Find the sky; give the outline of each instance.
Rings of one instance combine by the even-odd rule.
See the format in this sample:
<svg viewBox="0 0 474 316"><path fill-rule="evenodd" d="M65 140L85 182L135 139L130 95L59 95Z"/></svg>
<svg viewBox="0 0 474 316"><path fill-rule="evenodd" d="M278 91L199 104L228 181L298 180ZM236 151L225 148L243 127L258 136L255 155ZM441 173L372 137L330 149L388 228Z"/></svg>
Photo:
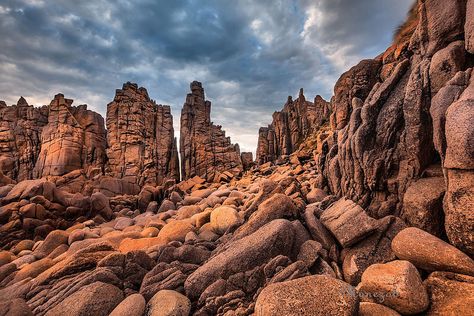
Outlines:
<svg viewBox="0 0 474 316"><path fill-rule="evenodd" d="M390 45L395 28L402 23L413 0L93 0L0 0L0 99L11 105L22 95L33 105L48 104L55 94L62 93L68 98L74 99L74 105L84 104L105 116L107 104L113 100L115 89L121 88L124 82L130 81L147 88L149 95L160 104L171 105L174 119L175 135L179 136L179 117L191 80L202 81L208 100L212 101L211 119L225 130L234 143L239 143L242 151L255 151L259 127L270 124L272 113L282 108L288 95L296 96L300 87L304 89L306 98L312 100L317 93L329 100L333 92L333 86L341 74L364 58L373 58L381 53Z"/></svg>

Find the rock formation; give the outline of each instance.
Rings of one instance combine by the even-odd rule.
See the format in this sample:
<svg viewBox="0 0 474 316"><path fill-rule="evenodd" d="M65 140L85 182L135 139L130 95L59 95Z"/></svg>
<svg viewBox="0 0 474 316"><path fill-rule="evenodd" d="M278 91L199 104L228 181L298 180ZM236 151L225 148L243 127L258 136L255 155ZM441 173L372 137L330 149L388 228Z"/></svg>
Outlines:
<svg viewBox="0 0 474 316"><path fill-rule="evenodd" d="M137 188L139 193L106 196L99 191L89 195L67 193L45 178L16 182L0 173L0 315L184 315L303 315L471 315L474 302L473 219L474 125L474 58L467 51L471 50L472 1L427 0L418 2L407 21L397 33L395 43L387 52L371 61L364 61L344 74L335 86L330 123L307 128L309 135L288 159L278 159L283 146L290 153L300 141L295 126L309 126L289 114L280 115L276 130L261 131L275 147L274 158L278 163L269 162L253 166L240 176L217 183L212 180L230 177L223 167L237 169L229 159L235 158L241 170L250 161L250 155L242 155L242 166L238 152L221 130L210 122L210 103L205 102L201 84L194 82L183 111L184 137L182 151L187 180L177 183L169 180L159 186L137 184L158 173L156 165L145 162L159 137L147 130L148 116L155 118L159 108L147 98L146 90L127 83L108 108L123 115L115 114L114 137L142 155L128 157L126 149L113 151L124 162L113 164L122 179L103 176L97 189L115 192L126 183ZM58 121L50 120L39 126L30 121L32 113L48 113L26 106L0 107L5 121L1 127L14 129L11 135L2 130L2 159L6 160L39 142L40 128ZM11 142L12 135L20 135L10 123L19 121L39 136L27 144ZM14 160L15 172L32 169L32 164L21 164ZM227 160L214 156L229 149ZM313 156L305 153L312 145Z"/></svg>
<svg viewBox="0 0 474 316"><path fill-rule="evenodd" d="M289 155L298 149L298 147L308 136L329 119L330 111L329 103L327 102L319 95L315 97L314 102L307 101L303 93L303 89L300 89L299 96L294 102L290 95L282 111L273 113L273 122L267 127L260 127L256 155L256 162L262 164L270 161L274 161L280 157L285 155Z"/></svg>
<svg viewBox="0 0 474 316"><path fill-rule="evenodd" d="M88 167L103 168L106 158L106 133L103 119L98 113L88 110L86 105L72 106L72 99L64 99L64 95L59 94L54 97L49 106L48 119L48 124L43 127L41 135L41 150L38 157L33 174L34 178L39 178L47 176L61 176L78 169L87 169Z"/></svg>
<svg viewBox="0 0 474 316"><path fill-rule="evenodd" d="M29 105L22 96L16 105L8 106L2 101L0 101L0 170L7 176L14 180L20 181L33 178L33 170L39 155L41 144L41 134L42 128L48 123L48 109L46 106L38 108Z"/></svg>
<svg viewBox="0 0 474 316"><path fill-rule="evenodd" d="M474 216L467 209L473 209L474 172L472 162L474 157L472 99L472 70L474 60L470 52L472 48L472 1L458 1L443 5L442 1L419 1L413 9L408 20L398 31L393 45L373 60L364 60L342 75L335 85L334 96L331 101L330 130L321 138L314 156L319 166L318 186L339 196L345 196L359 203L373 216L377 218L402 212L406 222L428 229L426 225L433 225L432 232L440 236L445 233L439 229L443 224L450 241L469 253L473 253L472 232L474 225ZM276 111L272 124L267 128L260 128L257 152L257 162L261 164L291 153L295 150L291 143L295 138L292 132L290 116L283 114ZM421 184L439 183L444 174L446 188L439 190L438 196L423 195L417 205L403 203L405 192L413 185L411 192L430 192ZM424 205L435 205L444 194L444 213L437 208L424 216L415 209ZM433 179L413 183L421 177ZM285 108L292 103L290 98Z"/></svg>
<svg viewBox="0 0 474 316"><path fill-rule="evenodd" d="M251 152L242 152L241 155L241 159L244 171L249 170L254 164L253 153Z"/></svg>
<svg viewBox="0 0 474 316"><path fill-rule="evenodd" d="M413 181L421 177L445 177L446 191L444 202L445 226L448 238L454 244L472 255L474 251L472 239L474 216L468 209L473 209L474 171L473 160L474 154L473 87L472 70L474 59L468 52L470 43L462 40L470 31L472 10L464 1L447 2L432 0L420 2L407 23L402 26L393 45L385 52L373 60L363 61L343 75L336 85L332 105L331 126L334 134L325 141L325 153L318 158L321 186L338 195L350 198L366 208L371 215L377 218L400 212L403 206L403 196ZM436 218L423 220L436 223Z"/></svg>
<svg viewBox="0 0 474 316"><path fill-rule="evenodd" d="M243 169L240 157L240 151L238 146L231 143L230 137L226 137L222 127L213 123L210 118L211 102L205 100L204 90L200 82L195 81L190 84L191 93L187 95L181 114L180 144L181 166L181 175L183 179L188 179L194 176L199 176L211 181L218 176L220 172L228 171L236 175L240 173Z"/></svg>
<svg viewBox="0 0 474 316"><path fill-rule="evenodd" d="M138 185L151 184L161 184L166 179L174 179L179 180L179 166L176 140L174 136L173 121L169 106L157 104L149 98L147 90L132 83L125 83L122 89L117 90L114 100L107 105L107 114L106 123L108 132L107 137L108 146L107 150L108 164L105 172L112 177L119 178Z"/></svg>

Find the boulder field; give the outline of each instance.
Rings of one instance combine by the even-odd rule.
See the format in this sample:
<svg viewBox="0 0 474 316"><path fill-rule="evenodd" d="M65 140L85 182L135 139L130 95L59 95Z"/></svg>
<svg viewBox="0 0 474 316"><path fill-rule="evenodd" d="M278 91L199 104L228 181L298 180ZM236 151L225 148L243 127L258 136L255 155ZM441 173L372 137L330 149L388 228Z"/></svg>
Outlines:
<svg viewBox="0 0 474 316"><path fill-rule="evenodd" d="M397 30L392 47L372 60L363 60L339 78L330 102L318 97L308 102L301 89L298 99L289 98L281 111L274 114L272 124L260 129L255 161L250 153L241 153L219 125L210 122L210 101L206 101L201 82L192 82L181 113L180 164L170 108L150 99L145 89L126 82L108 106L106 120L83 105L72 106L72 101L58 93L48 107L32 107L22 98L12 107L0 101L0 315L220 315L224 316L395 315L474 315L474 0L427 0L416 2L406 23Z"/></svg>

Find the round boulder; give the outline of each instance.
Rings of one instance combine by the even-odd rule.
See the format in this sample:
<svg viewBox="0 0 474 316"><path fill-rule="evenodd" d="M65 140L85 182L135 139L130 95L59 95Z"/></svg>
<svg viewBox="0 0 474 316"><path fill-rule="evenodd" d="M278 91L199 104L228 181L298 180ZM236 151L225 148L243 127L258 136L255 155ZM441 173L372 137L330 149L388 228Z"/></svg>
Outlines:
<svg viewBox="0 0 474 316"><path fill-rule="evenodd" d="M289 281L272 284L263 289L257 299L255 307L255 316L270 316L293 315L303 316L332 315L356 315L359 305L359 300L355 290L352 286L340 280L331 277L319 275L314 275Z"/></svg>
<svg viewBox="0 0 474 316"><path fill-rule="evenodd" d="M142 316L145 310L145 305L146 303L144 297L140 294L132 294L125 299L113 310L109 316Z"/></svg>
<svg viewBox="0 0 474 316"><path fill-rule="evenodd" d="M185 296L175 291L169 290L161 290L154 295L148 303L146 309L146 316L185 316L189 315L191 308L191 303L189 299Z"/></svg>
<svg viewBox="0 0 474 316"><path fill-rule="evenodd" d="M237 211L234 208L226 206L222 206L215 209L211 212L210 221L211 226L214 231L219 234L224 234L229 228L234 227L239 224L241 221Z"/></svg>
<svg viewBox="0 0 474 316"><path fill-rule="evenodd" d="M69 296L45 314L46 316L61 315L75 316L86 315L107 316L123 299L123 294L120 289L113 285L101 282L95 282L83 287L78 291Z"/></svg>
<svg viewBox="0 0 474 316"><path fill-rule="evenodd" d="M158 237L164 240L173 241L179 241L184 242L186 234L190 232L190 231L194 231L194 226L189 223L190 222L184 221L173 221L166 224L159 232Z"/></svg>
<svg viewBox="0 0 474 316"><path fill-rule="evenodd" d="M413 264L407 261L398 260L383 264L376 264L369 266L362 276L362 280L357 287L361 300L382 304L391 308L405 315L411 315L420 313L424 311L428 308L429 304L428 294L417 269Z"/></svg>

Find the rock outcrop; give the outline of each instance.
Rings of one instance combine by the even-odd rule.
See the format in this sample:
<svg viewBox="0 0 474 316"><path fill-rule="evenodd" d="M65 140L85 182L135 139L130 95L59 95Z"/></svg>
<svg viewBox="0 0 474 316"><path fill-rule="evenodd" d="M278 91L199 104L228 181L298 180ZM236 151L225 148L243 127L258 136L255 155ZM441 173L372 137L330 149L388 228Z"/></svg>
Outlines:
<svg viewBox="0 0 474 316"><path fill-rule="evenodd" d="M315 97L314 102L307 101L303 93L303 89L300 89L299 96L294 102L290 95L282 111L273 113L273 121L269 126L260 128L256 156L257 163L262 164L270 161L274 161L284 155L289 155L298 149L298 146L315 130L329 119L330 111L330 104L319 95Z"/></svg>
<svg viewBox="0 0 474 316"><path fill-rule="evenodd" d="M0 169L4 175L14 180L19 181L25 180L33 178L33 171L41 149L41 131L48 121L48 108L45 106L38 108L29 105L25 99L21 97L16 105L8 106L2 101L0 101Z"/></svg>
<svg viewBox="0 0 474 316"><path fill-rule="evenodd" d="M173 121L169 106L157 104L149 98L147 90L132 83L125 83L122 89L117 90L114 100L107 105L107 116L106 123L108 132L107 136L108 146L107 151L108 161L106 173L112 177L119 178L138 185L151 184L157 185L163 183L165 179L174 179L179 180L179 165L176 140L174 136Z"/></svg>
<svg viewBox="0 0 474 316"><path fill-rule="evenodd" d="M438 196L438 202L444 190L444 213L439 209L423 215L423 219L416 219L408 212L409 204L404 211L405 218L414 223L421 220L437 226L429 229L433 232L443 237L443 221L448 238L454 245L470 254L474 254L472 234L474 219L472 211L474 204L474 139L473 100L474 82L472 74L474 59L469 52L472 27L472 9L465 0L450 2L431 0L418 2L407 23L401 26L394 43L389 49L375 59L363 61L344 74L335 86L335 95L331 102L331 134L323 141L321 154L316 157L320 173L318 186L331 193L352 199L366 209L369 215L379 218L392 214L398 215L403 209L404 194L413 182L421 178L444 177L445 188ZM420 201L419 205L429 205L432 201ZM420 195L418 199L434 199Z"/></svg>
<svg viewBox="0 0 474 316"><path fill-rule="evenodd" d="M241 173L243 169L238 145L231 143L230 137L226 137L222 127L211 122L210 114L211 108L211 102L205 100L204 90L200 82L195 81L190 84L191 93L187 95L181 114L180 144L181 166L181 175L183 179L187 179L197 176L207 179L211 181L215 179L223 172L228 171L235 175Z"/></svg>
<svg viewBox="0 0 474 316"><path fill-rule="evenodd" d="M254 165L253 154L252 152L242 152L241 155L241 159L244 172L248 170Z"/></svg>
<svg viewBox="0 0 474 316"><path fill-rule="evenodd" d="M61 176L78 169L87 169L88 167L103 168L106 160L106 133L103 119L99 113L88 110L86 105L72 106L72 99L64 99L64 95L59 94L54 97L49 106L48 124L43 127L41 135L41 150L34 169L33 178L39 178L47 176Z"/></svg>

